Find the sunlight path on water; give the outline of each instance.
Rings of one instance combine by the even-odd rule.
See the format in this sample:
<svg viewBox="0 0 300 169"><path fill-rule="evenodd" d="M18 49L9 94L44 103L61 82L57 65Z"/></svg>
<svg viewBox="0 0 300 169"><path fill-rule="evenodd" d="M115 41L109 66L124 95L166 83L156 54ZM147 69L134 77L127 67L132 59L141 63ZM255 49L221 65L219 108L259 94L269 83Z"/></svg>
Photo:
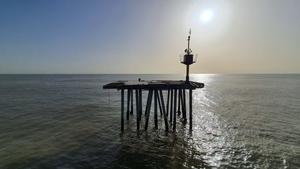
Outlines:
<svg viewBox="0 0 300 169"><path fill-rule="evenodd" d="M222 100L222 98L216 98L216 96L220 96L219 94L215 95L210 93L209 88L214 76L217 75L195 75L193 80L198 81L204 82L206 86L201 90L195 90L193 94L193 108L194 106L193 114L194 114L193 118L194 124L192 133L190 133L191 136L189 141L191 146L194 152L200 152L201 156L197 156L194 158L199 158L201 159L210 166L215 167L219 167L226 164L224 162L228 165L228 161L231 157L231 151L233 147L234 137L235 136L230 129L229 125L231 125L219 116L221 112L218 111L218 106Z"/></svg>

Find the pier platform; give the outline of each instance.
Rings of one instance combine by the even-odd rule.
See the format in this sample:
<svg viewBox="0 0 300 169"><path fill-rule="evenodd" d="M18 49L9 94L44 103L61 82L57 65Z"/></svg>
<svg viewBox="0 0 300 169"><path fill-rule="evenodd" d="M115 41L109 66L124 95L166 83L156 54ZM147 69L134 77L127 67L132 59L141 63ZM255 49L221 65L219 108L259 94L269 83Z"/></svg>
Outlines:
<svg viewBox="0 0 300 169"><path fill-rule="evenodd" d="M182 80L178 81L174 80L153 80L147 81L142 80L138 81L118 81L107 84L103 86L103 89L141 89L145 90L156 89L166 90L171 89L192 89L203 88L204 86L204 84L202 83L190 81L188 82Z"/></svg>

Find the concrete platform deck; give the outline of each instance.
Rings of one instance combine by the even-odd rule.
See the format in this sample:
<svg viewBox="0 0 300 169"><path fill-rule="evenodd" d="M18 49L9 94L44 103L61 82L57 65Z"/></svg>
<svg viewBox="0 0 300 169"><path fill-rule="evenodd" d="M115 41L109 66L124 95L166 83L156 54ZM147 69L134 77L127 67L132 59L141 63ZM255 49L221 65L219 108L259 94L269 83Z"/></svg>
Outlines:
<svg viewBox="0 0 300 169"><path fill-rule="evenodd" d="M103 86L103 89L141 89L145 90L156 89L164 90L173 89L191 89L193 90L198 88L202 88L204 87L204 83L202 83L190 81L186 83L186 81L166 80L152 80L148 81L142 80L140 81L118 81L107 84Z"/></svg>

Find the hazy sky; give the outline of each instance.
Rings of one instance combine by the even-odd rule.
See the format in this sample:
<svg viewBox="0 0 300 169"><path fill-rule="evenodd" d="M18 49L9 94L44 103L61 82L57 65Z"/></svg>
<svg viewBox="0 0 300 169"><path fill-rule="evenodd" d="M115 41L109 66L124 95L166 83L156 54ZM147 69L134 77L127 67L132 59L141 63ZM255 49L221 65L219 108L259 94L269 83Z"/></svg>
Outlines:
<svg viewBox="0 0 300 169"><path fill-rule="evenodd" d="M185 67L179 63L179 56L184 51L189 28L192 29L191 47L194 53L198 54L198 63L191 66L191 73L300 73L300 0L223 0L216 1L206 0L80 0L0 0L0 73L184 73Z"/></svg>

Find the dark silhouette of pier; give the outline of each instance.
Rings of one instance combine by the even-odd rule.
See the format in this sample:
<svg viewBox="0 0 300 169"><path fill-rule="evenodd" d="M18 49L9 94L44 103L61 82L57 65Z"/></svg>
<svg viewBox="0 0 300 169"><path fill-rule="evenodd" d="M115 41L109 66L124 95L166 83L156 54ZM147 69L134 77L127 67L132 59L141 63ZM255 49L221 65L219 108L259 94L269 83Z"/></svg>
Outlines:
<svg viewBox="0 0 300 169"><path fill-rule="evenodd" d="M129 120L130 114L132 115L134 111L134 102L135 100L136 124L137 130L140 130L140 128L142 121L143 106L142 101L142 92L147 90L147 100L146 100L144 128L147 130L149 124L149 120L152 104L152 100L154 107L154 121L155 129L159 128L158 127L158 108L162 118L164 119L164 126L166 131L169 131L171 127L175 132L176 130L177 117L181 117L183 122L186 123L188 120L190 130L192 130L193 118L193 110L192 106L193 102L193 98L192 96L193 90L204 87L204 83L189 81L189 65L195 63L195 58L190 47L190 33L188 39L188 48L184 50L186 54L181 58L181 63L186 65L186 81L158 80L144 81L140 79L136 81L119 81L107 84L103 86L103 89L116 89L121 91L121 130L124 131L125 101L125 91L127 91L127 103L126 120ZM188 100L186 94L186 93L188 93ZM188 110L187 107L187 102L188 104Z"/></svg>

